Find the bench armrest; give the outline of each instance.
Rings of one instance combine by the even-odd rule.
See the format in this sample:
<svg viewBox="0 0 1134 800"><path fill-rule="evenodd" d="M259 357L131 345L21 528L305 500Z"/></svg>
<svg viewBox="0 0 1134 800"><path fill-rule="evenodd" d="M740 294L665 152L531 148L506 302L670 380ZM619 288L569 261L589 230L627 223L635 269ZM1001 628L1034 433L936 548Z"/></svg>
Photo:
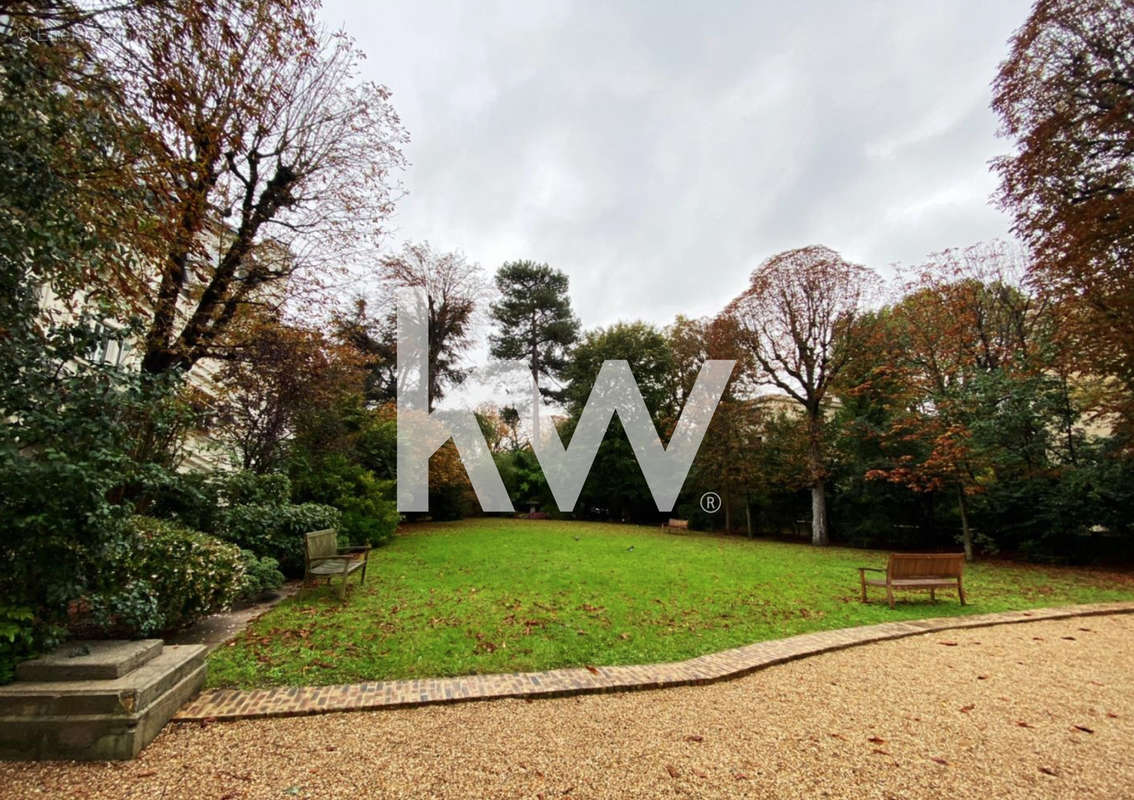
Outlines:
<svg viewBox="0 0 1134 800"><path fill-rule="evenodd" d="M868 571L881 572L883 573L887 571L881 568L869 567L860 567L856 568L861 572Z"/></svg>

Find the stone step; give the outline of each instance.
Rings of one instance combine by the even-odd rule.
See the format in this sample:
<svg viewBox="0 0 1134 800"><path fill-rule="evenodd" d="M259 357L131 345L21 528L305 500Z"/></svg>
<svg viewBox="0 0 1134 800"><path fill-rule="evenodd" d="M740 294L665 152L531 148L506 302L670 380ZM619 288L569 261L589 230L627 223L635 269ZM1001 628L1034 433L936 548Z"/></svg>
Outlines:
<svg viewBox="0 0 1134 800"><path fill-rule="evenodd" d="M206 666L202 662L145 707L132 713L63 715L36 717L0 715L0 760L126 760L134 758L160 731L165 724L182 705L198 693L205 680Z"/></svg>
<svg viewBox="0 0 1134 800"><path fill-rule="evenodd" d="M204 664L207 648L203 645L173 645L159 648L161 653L125 676L110 680L38 681L19 681L0 687L0 716L47 716L106 714L129 714L144 709L186 676Z"/></svg>
<svg viewBox="0 0 1134 800"><path fill-rule="evenodd" d="M16 680L40 682L62 681L109 680L120 678L161 654L163 642L160 638L133 641L125 640L88 641L65 644L51 653L20 663L16 669Z"/></svg>

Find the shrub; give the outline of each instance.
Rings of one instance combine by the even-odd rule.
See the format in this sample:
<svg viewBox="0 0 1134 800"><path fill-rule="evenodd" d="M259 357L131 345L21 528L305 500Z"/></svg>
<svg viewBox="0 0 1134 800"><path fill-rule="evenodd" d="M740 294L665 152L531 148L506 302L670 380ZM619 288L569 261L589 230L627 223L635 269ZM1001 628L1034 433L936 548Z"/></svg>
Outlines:
<svg viewBox="0 0 1134 800"><path fill-rule="evenodd" d="M312 503L298 505L252 504L236 505L226 509L218 532L221 537L262 557L268 556L277 560L283 573L293 577L302 575L304 564L304 534L311 531L340 527L341 513L334 507Z"/></svg>
<svg viewBox="0 0 1134 800"><path fill-rule="evenodd" d="M35 619L33 611L29 607L0 604L0 684L8 683L13 679L15 667L19 662L32 656L37 643Z"/></svg>
<svg viewBox="0 0 1134 800"><path fill-rule="evenodd" d="M221 493L228 505L283 505L290 502L292 490L291 482L287 475L280 473L259 474L248 471L238 471L223 477Z"/></svg>
<svg viewBox="0 0 1134 800"><path fill-rule="evenodd" d="M350 543L377 546L386 543L392 537L400 518L393 499L394 481L378 481L372 472L340 455L333 455L318 459L296 470L294 483L296 498L331 505L342 511L341 534Z"/></svg>
<svg viewBox="0 0 1134 800"><path fill-rule="evenodd" d="M280 571L278 561L274 558L267 556L260 557L250 550L242 549L240 553L243 561L244 573L237 599L243 601L252 601L259 597L263 592L279 588L284 580L284 575Z"/></svg>
<svg viewBox="0 0 1134 800"><path fill-rule="evenodd" d="M215 537L152 518L135 517L130 521L137 534L137 546L127 552L116 566L117 586L85 596L81 610L84 622L92 625L104 633L115 635L148 635L186 625L203 616L225 609L236 599L244 579L244 566L239 549Z"/></svg>

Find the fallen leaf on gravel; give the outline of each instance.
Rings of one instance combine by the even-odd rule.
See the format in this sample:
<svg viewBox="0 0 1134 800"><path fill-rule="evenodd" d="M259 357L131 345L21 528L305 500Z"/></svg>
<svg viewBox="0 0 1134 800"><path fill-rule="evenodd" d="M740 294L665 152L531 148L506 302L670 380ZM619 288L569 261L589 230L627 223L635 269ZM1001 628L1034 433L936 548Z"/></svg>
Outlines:
<svg viewBox="0 0 1134 800"><path fill-rule="evenodd" d="M941 765L947 765L950 763L946 759L939 757L930 757L930 760Z"/></svg>
<svg viewBox="0 0 1134 800"><path fill-rule="evenodd" d="M137 773L134 777L140 778L151 777L158 773L155 771L151 770L148 771Z"/></svg>
<svg viewBox="0 0 1134 800"><path fill-rule="evenodd" d="M875 744L883 744L886 740L880 737L876 736L871 736L866 740Z"/></svg>
<svg viewBox="0 0 1134 800"><path fill-rule="evenodd" d="M842 735L838 733L833 733L829 734L831 737L840 739L845 741L845 736Z"/></svg>
<svg viewBox="0 0 1134 800"><path fill-rule="evenodd" d="M680 776L680 772L671 764L667 764L665 768L669 775L673 778L677 778Z"/></svg>
<svg viewBox="0 0 1134 800"><path fill-rule="evenodd" d="M684 737L684 741L689 742L703 742L703 736L699 735L688 735Z"/></svg>
<svg viewBox="0 0 1134 800"><path fill-rule="evenodd" d="M598 675L600 671L592 665L585 665L586 669L593 674Z"/></svg>
<svg viewBox="0 0 1134 800"><path fill-rule="evenodd" d="M871 750L872 754L891 755L886 750L879 748L875 748Z"/></svg>
<svg viewBox="0 0 1134 800"><path fill-rule="evenodd" d="M1024 721L1018 721L1017 720L1016 725L1023 728L1031 728L1034 726L1031 726L1028 722Z"/></svg>
<svg viewBox="0 0 1134 800"><path fill-rule="evenodd" d="M1094 730L1088 727L1080 725L1073 725L1072 728L1089 734L1093 734Z"/></svg>
<svg viewBox="0 0 1134 800"><path fill-rule="evenodd" d="M1090 632L1093 630L1085 627L1081 627L1077 630L1084 632Z"/></svg>
<svg viewBox="0 0 1134 800"><path fill-rule="evenodd" d="M1119 715L1115 713L1111 712L1107 712L1106 716L1111 719L1115 719L1119 718Z"/></svg>
<svg viewBox="0 0 1134 800"><path fill-rule="evenodd" d="M698 777L703 779L708 777L704 771L694 768L692 771L694 775Z"/></svg>
<svg viewBox="0 0 1134 800"><path fill-rule="evenodd" d="M950 647L959 645L954 641L939 641L938 644L945 646L950 646Z"/></svg>
<svg viewBox="0 0 1134 800"><path fill-rule="evenodd" d="M1072 641L1076 641L1075 637L1071 636L1063 636L1062 639Z"/></svg>
<svg viewBox="0 0 1134 800"><path fill-rule="evenodd" d="M742 772L735 772L733 775L734 779L739 780L745 780L750 779L748 775Z"/></svg>
<svg viewBox="0 0 1134 800"><path fill-rule="evenodd" d="M1052 776L1057 776L1056 770L1043 766L1038 768L1040 772Z"/></svg>
<svg viewBox="0 0 1134 800"><path fill-rule="evenodd" d="M975 705L971 704L959 708L962 713L967 713L975 708Z"/></svg>
<svg viewBox="0 0 1134 800"><path fill-rule="evenodd" d="M977 678L979 680L984 680L988 679L989 676L985 675L978 675Z"/></svg>

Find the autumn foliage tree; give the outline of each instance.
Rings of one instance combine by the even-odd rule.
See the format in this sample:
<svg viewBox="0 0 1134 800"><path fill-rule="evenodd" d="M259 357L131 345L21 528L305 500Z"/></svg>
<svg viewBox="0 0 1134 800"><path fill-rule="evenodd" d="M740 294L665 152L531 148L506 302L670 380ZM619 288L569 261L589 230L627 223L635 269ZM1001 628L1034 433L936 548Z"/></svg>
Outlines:
<svg viewBox="0 0 1134 800"><path fill-rule="evenodd" d="M968 499L979 492L1005 458L993 443L999 438L981 434L992 419L1004 430L1016 389L1031 380L1033 386L1019 410L1017 453L1033 471L1045 466L1049 418L1046 411L1033 407L1041 396L1036 390L1064 387L1057 379L1058 354L1052 350L1053 321L1045 302L1019 287L1025 269L1019 254L1001 242L938 253L905 285L902 299L875 320L876 352L884 353L873 374L888 387L889 427L881 436L891 459L889 465L868 471L867 477L902 484L917 492L940 492L954 495L962 528L962 544L968 559L974 554Z"/></svg>
<svg viewBox="0 0 1134 800"><path fill-rule="evenodd" d="M249 331L237 355L224 363L218 375L223 388L217 402L216 433L236 449L242 469L263 473L282 468L286 454L286 445L304 417L330 413L350 397L361 394L365 369L364 356L353 349L330 341L319 332L266 319Z"/></svg>
<svg viewBox="0 0 1134 800"><path fill-rule="evenodd" d="M1015 151L996 160L994 166L1000 177L999 203L1015 215L1014 231L1031 247L1033 258L1031 277L1037 288L1063 305L1063 324L1081 358L1084 371L1119 379L1111 406L1134 426L1134 230L1134 9L1125 0L1037 0L1026 23L1012 36L1010 52L995 79L993 107L1001 118L1003 135L1016 141Z"/></svg>
<svg viewBox="0 0 1134 800"><path fill-rule="evenodd" d="M773 255L752 273L749 288L729 304L724 313L736 322L738 336L751 357L757 383L779 389L799 404L807 425L809 480L812 496L812 543L825 546L829 541L825 481L823 425L827 394L864 334L859 318L877 285L877 276L868 268L845 261L837 252L822 246L810 246Z"/></svg>
<svg viewBox="0 0 1134 800"><path fill-rule="evenodd" d="M102 42L108 67L122 83L122 104L136 112L149 128L147 186L153 203L151 251L139 254L133 288L137 306L148 318L142 365L150 373L187 368L236 344L239 319L248 308L280 307L287 292L312 298L341 266L371 252L394 200L393 176L403 163L400 148L406 137L383 87L357 80L360 53L344 34L325 34L315 20L316 3L309 0L177 0L141 5L109 27Z"/></svg>

